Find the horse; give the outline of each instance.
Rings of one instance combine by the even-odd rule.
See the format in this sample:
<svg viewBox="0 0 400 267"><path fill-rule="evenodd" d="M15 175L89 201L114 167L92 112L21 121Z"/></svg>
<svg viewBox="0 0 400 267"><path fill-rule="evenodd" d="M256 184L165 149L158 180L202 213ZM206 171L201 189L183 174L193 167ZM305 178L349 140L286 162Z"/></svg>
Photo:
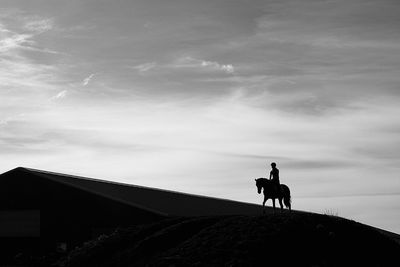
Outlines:
<svg viewBox="0 0 400 267"><path fill-rule="evenodd" d="M258 194L262 193L261 192L262 187L263 189L264 198L263 203L263 214L265 211L265 205L266 201L270 198L272 199L273 203L274 213L275 211L275 199L278 198L281 209L281 213L283 210L282 198L286 207L291 211L291 198L290 191L289 187L284 184L280 184L280 188L281 188L280 192L277 192L277 187L274 181L270 180L266 178L257 178L256 180L255 178Z"/></svg>

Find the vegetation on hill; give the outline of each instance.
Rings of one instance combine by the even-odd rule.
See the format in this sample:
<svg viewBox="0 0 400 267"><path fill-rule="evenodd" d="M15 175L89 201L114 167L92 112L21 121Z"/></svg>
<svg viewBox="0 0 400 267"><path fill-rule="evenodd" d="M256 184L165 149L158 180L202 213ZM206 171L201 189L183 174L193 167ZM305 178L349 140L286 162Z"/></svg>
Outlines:
<svg viewBox="0 0 400 267"><path fill-rule="evenodd" d="M69 267L98 266L104 267L113 266L293 266L398 266L399 260L400 245L371 227L349 220L334 216L295 212L290 213L285 212L260 216L223 216L180 218L171 218L153 224L137 226L125 229L118 229L110 235L103 235L72 251L61 263Z"/></svg>

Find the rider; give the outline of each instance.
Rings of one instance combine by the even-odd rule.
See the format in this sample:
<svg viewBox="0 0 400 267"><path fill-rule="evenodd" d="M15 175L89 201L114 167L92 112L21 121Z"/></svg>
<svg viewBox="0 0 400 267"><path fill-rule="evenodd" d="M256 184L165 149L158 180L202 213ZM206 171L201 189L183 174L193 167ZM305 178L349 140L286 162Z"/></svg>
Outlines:
<svg viewBox="0 0 400 267"><path fill-rule="evenodd" d="M275 183L276 187L279 191L280 193L280 188L279 173L279 169L276 168L276 163L274 162L271 163L272 170L270 172L270 177L269 179L273 181Z"/></svg>

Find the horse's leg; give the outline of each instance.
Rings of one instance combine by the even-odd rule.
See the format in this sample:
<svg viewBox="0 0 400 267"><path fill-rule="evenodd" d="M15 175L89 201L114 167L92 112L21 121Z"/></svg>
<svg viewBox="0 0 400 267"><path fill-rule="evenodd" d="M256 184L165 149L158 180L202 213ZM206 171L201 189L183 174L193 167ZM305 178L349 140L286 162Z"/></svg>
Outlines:
<svg viewBox="0 0 400 267"><path fill-rule="evenodd" d="M273 210L275 213L275 198L272 198L273 204Z"/></svg>
<svg viewBox="0 0 400 267"><path fill-rule="evenodd" d="M280 209L281 207L281 213L283 211L283 207L282 198L281 197L277 199L279 199Z"/></svg>
<svg viewBox="0 0 400 267"><path fill-rule="evenodd" d="M265 204L268 198L265 196L264 197L262 210L264 215L265 211Z"/></svg>

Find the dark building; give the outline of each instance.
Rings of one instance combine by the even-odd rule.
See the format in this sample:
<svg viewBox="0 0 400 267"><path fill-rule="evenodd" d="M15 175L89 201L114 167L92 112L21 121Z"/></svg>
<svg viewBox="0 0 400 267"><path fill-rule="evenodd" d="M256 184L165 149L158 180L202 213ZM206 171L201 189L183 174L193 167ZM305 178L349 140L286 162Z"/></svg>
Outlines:
<svg viewBox="0 0 400 267"><path fill-rule="evenodd" d="M43 255L59 251L68 250L102 233L107 233L118 227L154 222L170 216L193 216L239 214L259 214L261 209L259 205L157 189L69 175L19 167L0 175L0 243L1 255L0 263L12 260L17 254L24 255Z"/></svg>

